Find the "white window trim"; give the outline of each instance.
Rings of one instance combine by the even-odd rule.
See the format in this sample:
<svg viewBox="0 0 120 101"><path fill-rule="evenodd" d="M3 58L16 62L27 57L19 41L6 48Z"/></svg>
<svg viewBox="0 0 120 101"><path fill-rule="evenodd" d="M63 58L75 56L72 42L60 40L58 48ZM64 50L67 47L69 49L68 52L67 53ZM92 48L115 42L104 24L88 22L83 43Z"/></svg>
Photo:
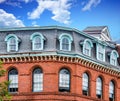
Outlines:
<svg viewBox="0 0 120 101"><path fill-rule="evenodd" d="M112 50L112 52L110 54L110 64L116 66L117 66L117 59L119 56L117 51L116 50ZM116 55L115 64L112 63L112 57L115 53Z"/></svg>
<svg viewBox="0 0 120 101"><path fill-rule="evenodd" d="M82 75L82 90L84 90L85 85L87 87L87 90L86 91L87 91L87 93L89 93L89 75L87 73L83 73L83 75ZM87 79L86 78L84 78L84 75L87 75ZM87 83L87 84L86 84ZM86 85L87 85L87 86Z"/></svg>
<svg viewBox="0 0 120 101"><path fill-rule="evenodd" d="M90 46L89 51L88 57L89 56L91 56L91 50L93 46L93 42L92 44L91 40L87 39L85 39L83 43L83 54L86 55L87 55L85 51L85 46L87 43L88 42Z"/></svg>
<svg viewBox="0 0 120 101"><path fill-rule="evenodd" d="M97 43L96 44L96 49L97 47L96 52L97 60L98 60L105 62L105 45L104 45ZM103 60L100 59L99 56L99 48L100 44L103 48Z"/></svg>
<svg viewBox="0 0 120 101"><path fill-rule="evenodd" d="M32 48L33 52L35 50L43 50L44 48L44 42L45 38L44 37L41 33L37 32L33 33L30 38L30 39L32 42ZM41 38L41 48L36 49L34 45L35 41L35 37L39 37L38 36Z"/></svg>
<svg viewBox="0 0 120 101"><path fill-rule="evenodd" d="M65 68L62 68L59 73L59 89L63 87L63 88L67 88L68 90L69 92L70 90L70 81L71 83L70 78L71 75L69 70ZM64 74L63 72L63 74L60 72L64 71L64 70L68 72L68 74ZM63 79L63 77L64 77L64 78Z"/></svg>
<svg viewBox="0 0 120 101"><path fill-rule="evenodd" d="M113 94L113 99L114 101L115 93L115 85L113 81L110 81L109 86L109 97L110 99L110 94ZM113 85L111 87L111 82Z"/></svg>
<svg viewBox="0 0 120 101"><path fill-rule="evenodd" d="M14 74L10 74L10 73L12 69L8 72L8 80L11 81L10 85L8 87L9 92L13 92L13 91L10 91L10 88L14 89L14 88L18 89L18 82L19 84L18 79L18 71L15 69L13 69L17 71L17 74L12 75ZM18 92L18 91L19 90L15 91L14 92ZM13 86L13 84L14 84L14 85Z"/></svg>
<svg viewBox="0 0 120 101"><path fill-rule="evenodd" d="M7 44L7 52L12 52L12 51L10 51L10 46L9 45L10 45L10 38L14 37L16 42L16 48L15 48L15 51L18 51L18 44L20 42L20 39L16 35L13 34L9 34L8 36L6 36L5 40ZM13 52L14 52L14 51Z"/></svg>
<svg viewBox="0 0 120 101"><path fill-rule="evenodd" d="M102 86L102 80L101 77L98 77L96 80L96 93L97 95L97 91L101 91L101 94L100 94L102 98L102 88L103 84ZM98 82L98 78L99 80L100 78L101 82ZM99 88L99 89L98 90L98 88Z"/></svg>
<svg viewBox="0 0 120 101"><path fill-rule="evenodd" d="M32 41L32 50L43 50L43 46L44 40L40 37L42 36L35 36ZM39 43L41 43L41 47L39 48L35 48L35 38L38 37L39 37L41 42Z"/></svg>
<svg viewBox="0 0 120 101"><path fill-rule="evenodd" d="M60 46L60 50L67 51L71 51L71 46L73 39L71 35L66 33L64 33L59 36ZM65 38L67 38L69 42L69 49L67 50L62 49L62 40Z"/></svg>
<svg viewBox="0 0 120 101"><path fill-rule="evenodd" d="M40 68L35 68L33 71L33 72L32 72L33 74L32 74L33 75L33 80L32 81L33 84L32 85L33 85L33 92L42 92L43 91L43 72L39 73L39 74L36 74L34 72L36 69L40 69L42 71ZM39 82L35 82L35 80L37 78L36 75L39 76L39 78L41 78L41 79L39 79ZM39 85L35 83L39 83L40 88L38 89L38 88L36 90L35 85ZM35 77L36 77L36 78Z"/></svg>

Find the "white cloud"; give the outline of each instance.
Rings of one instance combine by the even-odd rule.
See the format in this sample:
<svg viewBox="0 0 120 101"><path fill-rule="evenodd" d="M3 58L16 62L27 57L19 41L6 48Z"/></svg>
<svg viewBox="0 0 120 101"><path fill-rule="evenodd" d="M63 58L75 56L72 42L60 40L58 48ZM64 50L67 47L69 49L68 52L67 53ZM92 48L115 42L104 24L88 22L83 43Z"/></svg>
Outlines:
<svg viewBox="0 0 120 101"><path fill-rule="evenodd" d="M5 12L3 9L0 9L0 27L24 27L25 26L22 21L16 18L13 14Z"/></svg>
<svg viewBox="0 0 120 101"><path fill-rule="evenodd" d="M28 18L31 19L35 19L40 18L40 15L46 10L47 10L51 11L54 16L51 17L52 19L61 23L68 24L70 23L70 11L69 10L71 6L70 1L72 0L37 0L38 5L36 9L31 12L28 12Z"/></svg>
<svg viewBox="0 0 120 101"><path fill-rule="evenodd" d="M90 10L92 6L96 7L99 3L100 5L101 0L89 0L89 2L81 9L84 11Z"/></svg>
<svg viewBox="0 0 120 101"><path fill-rule="evenodd" d="M2 3L6 1L7 0L0 0L0 3Z"/></svg>
<svg viewBox="0 0 120 101"><path fill-rule="evenodd" d="M35 21L33 21L32 24L34 26L40 26L36 24L38 23Z"/></svg>
<svg viewBox="0 0 120 101"><path fill-rule="evenodd" d="M16 4L20 4L20 2L25 2L26 3L34 1L32 0L15 0L17 1L13 0L14 1L10 0L0 0L0 4L1 3L7 2L5 3L9 5L10 4L12 6L16 6Z"/></svg>
<svg viewBox="0 0 120 101"><path fill-rule="evenodd" d="M15 7L23 8L22 7L21 5L20 2L18 2L6 1L5 4L8 5Z"/></svg>

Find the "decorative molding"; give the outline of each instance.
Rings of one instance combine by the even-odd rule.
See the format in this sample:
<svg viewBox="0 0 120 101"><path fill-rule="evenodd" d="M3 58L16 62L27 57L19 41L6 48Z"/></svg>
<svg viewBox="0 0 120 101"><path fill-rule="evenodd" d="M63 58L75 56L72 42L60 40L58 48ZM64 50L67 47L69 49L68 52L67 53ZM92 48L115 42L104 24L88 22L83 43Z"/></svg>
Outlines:
<svg viewBox="0 0 120 101"><path fill-rule="evenodd" d="M2 58L1 56L0 60L3 61L4 64L15 63L20 63L31 62L29 63L34 62L40 62L51 61L62 62L69 63L73 63L81 65L85 67L90 68L101 71L102 72L104 72L112 75L119 76L120 76L120 72L109 67L100 65L101 64L97 64L81 58L75 57L60 56L58 55L46 55L44 56L30 56L16 57L6 57Z"/></svg>

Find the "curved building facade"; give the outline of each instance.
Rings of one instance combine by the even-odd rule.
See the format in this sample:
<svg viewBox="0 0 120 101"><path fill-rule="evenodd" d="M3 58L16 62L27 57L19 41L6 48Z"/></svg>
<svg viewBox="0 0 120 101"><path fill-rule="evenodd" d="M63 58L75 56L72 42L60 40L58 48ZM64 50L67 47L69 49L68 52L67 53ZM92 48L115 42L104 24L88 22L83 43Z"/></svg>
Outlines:
<svg viewBox="0 0 120 101"><path fill-rule="evenodd" d="M0 81L5 80L10 80L11 82L8 88L9 91L12 95L12 101L119 101L120 97L120 65L118 61L119 55L116 49L116 45L110 42L110 38L109 33L105 32L107 29L104 30L105 34L101 31L103 40L99 38L92 36L85 31L80 31L76 29L72 28L57 26L45 26L43 27L29 27L4 29L0 29L0 60L4 62L4 67L7 71L6 75L0 79ZM109 39L108 41L104 39Z"/></svg>

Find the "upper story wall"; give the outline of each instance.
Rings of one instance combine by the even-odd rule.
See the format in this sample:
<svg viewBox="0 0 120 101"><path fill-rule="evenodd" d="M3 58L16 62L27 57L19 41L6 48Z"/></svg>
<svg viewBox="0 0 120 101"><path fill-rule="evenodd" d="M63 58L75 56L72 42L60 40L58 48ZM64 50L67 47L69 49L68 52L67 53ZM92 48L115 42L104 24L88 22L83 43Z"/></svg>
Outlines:
<svg viewBox="0 0 120 101"><path fill-rule="evenodd" d="M44 27L33 27L27 28L29 27L20 28L2 29L0 29L0 52L1 58L5 56L9 56L17 54L24 54L28 53L31 54L38 53L42 55L50 54L57 55L64 55L77 57L81 57L91 61L105 65L110 67L117 68L119 69L119 65L117 61L117 53L115 50L115 45L106 42L98 39L85 33L73 28L64 27L56 26L48 26ZM40 33L39 34L44 37L43 44L43 48L39 50L34 50L33 51L32 40L31 36L36 33ZM9 35L14 35L18 38L19 42L18 43L18 47L17 51L8 51L8 42L7 44L9 37L6 36L11 36ZM66 50L62 49L61 43L62 38L66 38L69 39L69 42L65 45L69 44L69 50ZM112 61L111 63L111 56L114 52L116 56L116 61L115 65ZM84 44L88 43L89 45L87 46ZM90 49L91 50L86 50L88 49L86 48ZM89 51L91 52L89 53L88 51ZM104 52L103 53L103 54L100 53ZM110 64L112 63L112 65Z"/></svg>

